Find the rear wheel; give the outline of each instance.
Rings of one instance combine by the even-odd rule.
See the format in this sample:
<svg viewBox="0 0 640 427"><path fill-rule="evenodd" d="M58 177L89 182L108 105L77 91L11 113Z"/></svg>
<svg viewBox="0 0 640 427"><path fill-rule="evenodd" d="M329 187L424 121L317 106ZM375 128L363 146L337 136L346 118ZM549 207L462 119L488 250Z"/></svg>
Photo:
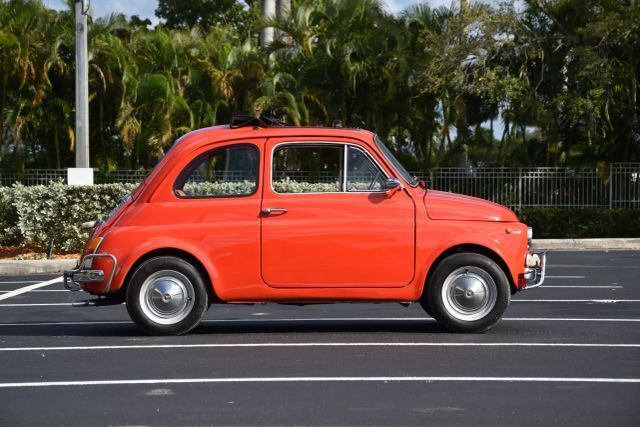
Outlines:
<svg viewBox="0 0 640 427"><path fill-rule="evenodd" d="M151 334L160 335L178 335L186 333L197 326L209 306L207 289L197 269L190 263L180 258L167 256L163 256L150 259L144 262L137 268L132 276L127 289L126 303L128 312L136 324Z"/></svg>
<svg viewBox="0 0 640 427"><path fill-rule="evenodd" d="M504 272L494 261L487 257L476 253L463 253L450 256L443 260L436 268L429 283L425 299L421 302L426 311L448 330L456 332L483 332L494 326L500 319L508 306L510 298L510 289L508 280Z"/></svg>

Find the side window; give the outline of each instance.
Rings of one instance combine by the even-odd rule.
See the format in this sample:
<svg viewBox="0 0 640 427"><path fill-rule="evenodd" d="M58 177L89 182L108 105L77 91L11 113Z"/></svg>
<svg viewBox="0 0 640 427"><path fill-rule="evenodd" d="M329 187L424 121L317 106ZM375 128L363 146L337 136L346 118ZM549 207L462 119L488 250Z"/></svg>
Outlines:
<svg viewBox="0 0 640 427"><path fill-rule="evenodd" d="M272 172L272 183L274 191L280 193L338 192L342 191L343 179L344 146L327 144L319 145L304 145L298 144L279 147L274 152Z"/></svg>
<svg viewBox="0 0 640 427"><path fill-rule="evenodd" d="M259 150L253 145L236 145L213 150L196 158L181 174L176 183L175 190L176 194L181 197L214 197L247 196L256 192L259 158Z"/></svg>
<svg viewBox="0 0 640 427"><path fill-rule="evenodd" d="M367 191L382 191L384 188L386 176L371 160L362 150L348 145L347 164L347 174L346 191L350 192Z"/></svg>

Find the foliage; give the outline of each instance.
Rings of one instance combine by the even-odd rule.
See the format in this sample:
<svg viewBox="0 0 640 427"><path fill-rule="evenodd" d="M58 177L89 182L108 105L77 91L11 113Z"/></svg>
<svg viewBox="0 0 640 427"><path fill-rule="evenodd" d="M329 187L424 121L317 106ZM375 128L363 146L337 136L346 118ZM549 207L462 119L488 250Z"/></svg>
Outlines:
<svg viewBox="0 0 640 427"><path fill-rule="evenodd" d="M183 0L159 0L156 12L157 17L164 20L166 27L173 29L189 29L196 25L206 31L217 25L228 25L237 30L241 31L248 28L257 15L257 1L254 7L245 11L243 5L234 0L190 0L186 2ZM252 6L252 2L248 0L248 6Z"/></svg>
<svg viewBox="0 0 640 427"><path fill-rule="evenodd" d="M640 209L574 208L523 208L519 213L520 220L534 229L534 238L601 238L614 237L625 238L640 237Z"/></svg>
<svg viewBox="0 0 640 427"><path fill-rule="evenodd" d="M232 182L189 182L185 184L182 190L187 196L209 196L232 195L248 195L254 193L256 189L256 182L245 180L244 181Z"/></svg>
<svg viewBox="0 0 640 427"><path fill-rule="evenodd" d="M0 245L11 245L23 243L17 223L18 223L18 215L14 205L12 204L13 198L13 189L6 187L0 187Z"/></svg>
<svg viewBox="0 0 640 427"><path fill-rule="evenodd" d="M520 12L507 2L497 6L475 2L462 8L415 5L394 17L379 0L295 0L288 16L269 20L256 18L258 1L250 1L247 9L238 0L161 0L157 13L167 21L153 29L142 19L119 15L89 20L90 133L92 165L103 170L151 168L179 137L192 129L228 122L234 113L269 112L291 123L306 125L332 125L334 121L375 130L411 171L451 165L536 166L581 166L640 160L640 2L624 0L526 0ZM25 168L60 168L74 163L74 26L72 12L48 10L40 0L0 0L0 168L19 171ZM267 49L257 46L257 34L263 26L276 26L279 36ZM502 134L494 138L495 122L502 122Z"/></svg>
<svg viewBox="0 0 640 427"><path fill-rule="evenodd" d="M48 186L34 186L28 187L17 185L10 187L0 187L0 227L0 244L33 244L46 246L53 240L56 250L69 251L81 249L88 237L87 232L80 229L82 223L106 217L124 195L129 194L135 186L131 184L109 184L90 186L70 186L59 183L53 183Z"/></svg>
<svg viewBox="0 0 640 427"><path fill-rule="evenodd" d="M273 184L274 190L279 193L298 193L321 192L340 192L340 184L337 182L324 183L320 182L316 183L306 182L298 182L287 177L287 178L275 181Z"/></svg>

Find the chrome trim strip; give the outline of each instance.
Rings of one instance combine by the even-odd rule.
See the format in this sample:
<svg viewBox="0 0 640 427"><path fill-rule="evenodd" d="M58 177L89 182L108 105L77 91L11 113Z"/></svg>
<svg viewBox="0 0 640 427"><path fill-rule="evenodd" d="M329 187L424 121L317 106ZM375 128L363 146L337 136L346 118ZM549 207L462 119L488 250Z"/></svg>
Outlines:
<svg viewBox="0 0 640 427"><path fill-rule="evenodd" d="M342 181L342 192L347 192L347 185L348 179L347 181L348 167L348 145L345 144L343 148L344 148L343 153L343 169L342 176L343 174Z"/></svg>

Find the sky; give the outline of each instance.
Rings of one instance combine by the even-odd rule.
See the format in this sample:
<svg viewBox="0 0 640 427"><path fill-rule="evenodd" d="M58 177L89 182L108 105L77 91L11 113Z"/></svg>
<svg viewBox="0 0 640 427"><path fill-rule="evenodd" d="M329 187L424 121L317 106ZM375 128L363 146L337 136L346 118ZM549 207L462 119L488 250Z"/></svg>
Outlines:
<svg viewBox="0 0 640 427"><path fill-rule="evenodd" d="M157 7L158 0L91 0L91 6L92 16L97 17L101 17L106 16L114 12L123 13L129 16L134 15L138 15L143 18L150 18L154 24L158 21L154 14ZM397 13L414 4L426 2L422 0L384 0L391 12ZM45 5L58 10L67 9L63 0L44 0ZM457 0L425 0L431 7L448 6L454 1L457 3Z"/></svg>

